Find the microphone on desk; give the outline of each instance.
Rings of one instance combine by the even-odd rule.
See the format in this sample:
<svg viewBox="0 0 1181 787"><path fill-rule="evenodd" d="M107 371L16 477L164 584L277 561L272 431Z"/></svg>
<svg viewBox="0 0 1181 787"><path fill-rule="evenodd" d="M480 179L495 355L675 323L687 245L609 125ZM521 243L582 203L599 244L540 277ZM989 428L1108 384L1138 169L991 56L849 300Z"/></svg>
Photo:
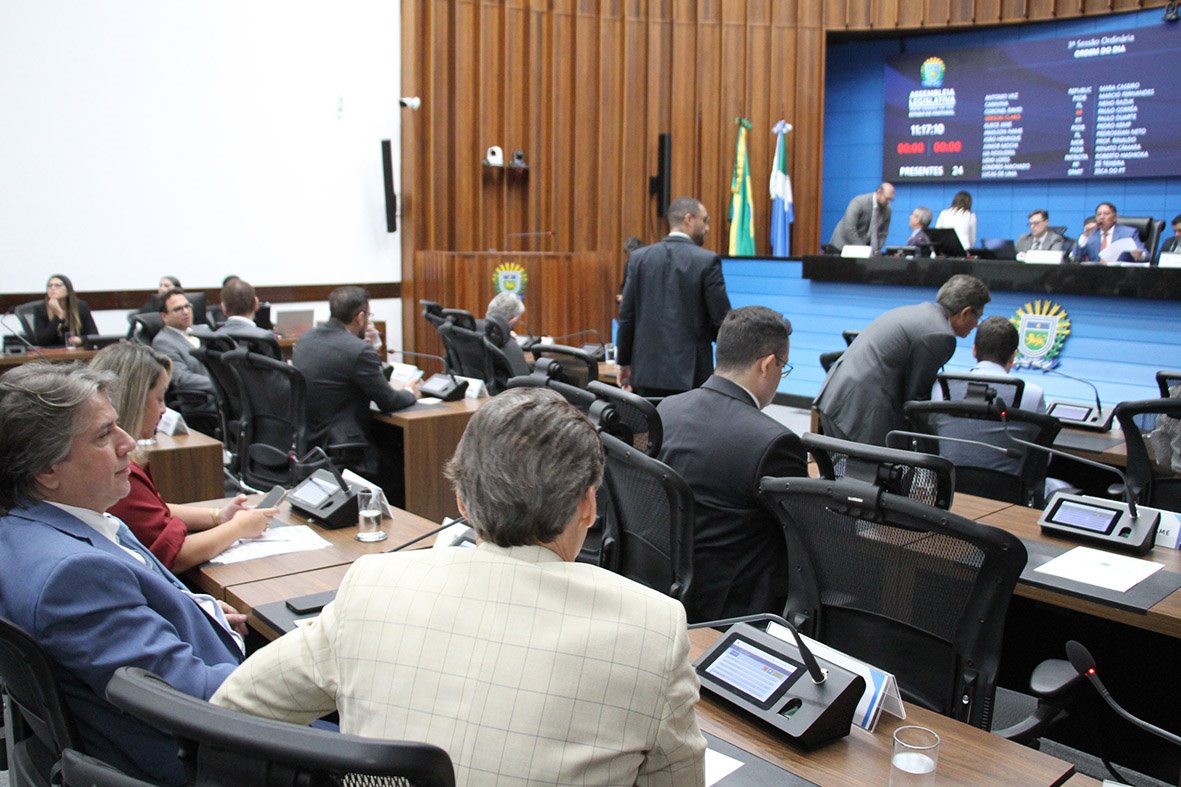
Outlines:
<svg viewBox="0 0 1181 787"><path fill-rule="evenodd" d="M1085 646L1074 640L1069 640L1065 647L1069 661L1076 671L1090 682L1108 705L1122 718L1140 728L1176 745L1181 745L1181 737L1140 719L1134 716L1120 706L1112 697L1098 676L1096 662Z"/></svg>
<svg viewBox="0 0 1181 787"><path fill-rule="evenodd" d="M466 519L461 516L454 520L424 533L410 540L385 551L389 553L397 552L422 541L443 531L457 524L466 524Z"/></svg>
<svg viewBox="0 0 1181 787"><path fill-rule="evenodd" d="M1094 415L1090 420L1093 422L1100 422L1102 418L1103 408L1100 399L1098 388L1094 384L1087 380L1079 377L1067 374L1056 369L1052 369L1047 368L1041 370L1043 374L1051 374L1082 383L1090 387L1094 393L1096 406L1096 411Z"/></svg>
<svg viewBox="0 0 1181 787"><path fill-rule="evenodd" d="M765 622L775 622L787 628L793 635L797 647L814 684L823 684L827 678L827 673L821 669L814 655L804 642L796 627L781 616L773 613L758 614L721 619L690 624L687 629L706 628L718 628L725 627L740 623Z"/></svg>
<svg viewBox="0 0 1181 787"><path fill-rule="evenodd" d="M936 442L945 442L961 444L982 448L1001 453L1010 458L1022 458L1024 453L1015 448L998 446L978 440L931 434L898 430L891 430L887 435L887 447L895 447L890 443L897 442L891 439L894 435L910 438L914 440L928 440Z"/></svg>
<svg viewBox="0 0 1181 787"><path fill-rule="evenodd" d="M0 316L0 325L10 332L13 335L34 355L43 356L39 348L34 345L23 335L23 331L14 330L3 320L10 314L4 314Z"/></svg>
<svg viewBox="0 0 1181 787"><path fill-rule="evenodd" d="M563 335L553 337L554 343L558 343L564 340L589 335L593 335L598 342L600 336L599 332L593 328L574 332Z"/></svg>
<svg viewBox="0 0 1181 787"><path fill-rule="evenodd" d="M469 383L465 380L458 380L453 373L448 370L445 358L433 354L421 353L390 348L387 352L417 357L429 358L439 361L443 367L444 373L432 375L429 379L421 383L419 390L423 395L436 398L445 401L456 401L463 398L466 394Z"/></svg>

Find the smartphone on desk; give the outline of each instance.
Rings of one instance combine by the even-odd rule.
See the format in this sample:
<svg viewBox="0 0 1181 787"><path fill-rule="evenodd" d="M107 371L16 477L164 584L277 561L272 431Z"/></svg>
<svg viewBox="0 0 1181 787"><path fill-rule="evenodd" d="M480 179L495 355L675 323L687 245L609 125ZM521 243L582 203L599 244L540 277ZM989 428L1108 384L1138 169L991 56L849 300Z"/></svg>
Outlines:
<svg viewBox="0 0 1181 787"><path fill-rule="evenodd" d="M288 491L280 485L276 485L269 491L259 503L257 508L264 509L277 507L283 501Z"/></svg>

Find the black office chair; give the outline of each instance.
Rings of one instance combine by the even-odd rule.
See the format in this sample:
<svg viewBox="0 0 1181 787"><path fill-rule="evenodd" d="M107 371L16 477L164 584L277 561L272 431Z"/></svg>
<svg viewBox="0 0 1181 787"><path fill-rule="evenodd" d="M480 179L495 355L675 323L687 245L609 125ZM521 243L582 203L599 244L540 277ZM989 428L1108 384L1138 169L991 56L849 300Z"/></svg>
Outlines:
<svg viewBox="0 0 1181 787"><path fill-rule="evenodd" d="M1155 259L1155 254L1158 248L1161 234L1164 227L1164 221L1154 219L1150 217L1140 217L1118 216L1116 224L1133 227L1137 232L1148 253L1144 263Z"/></svg>
<svg viewBox="0 0 1181 787"><path fill-rule="evenodd" d="M633 393L596 380L588 383L587 390L599 399L613 405L614 416L602 426L608 433L650 456L654 457L659 454L663 438L663 428L660 416L655 406L645 398Z"/></svg>
<svg viewBox="0 0 1181 787"><path fill-rule="evenodd" d="M832 367L843 355L845 351L843 350L836 351L831 351L823 353L819 356L820 363L823 369L826 374L830 371Z"/></svg>
<svg viewBox="0 0 1181 787"><path fill-rule="evenodd" d="M1051 447L1061 428L1061 423L1052 416L1005 407L1003 400L994 405L985 401L911 401L903 405L912 432L979 441L1003 449L994 451L981 447L943 441L915 439L891 432L887 437L887 446L943 456L955 465L955 491L1038 508L1044 506L1044 492L1049 453L1030 449L1010 439L1009 434L1040 446ZM1016 451L1019 456L1009 456L1001 450Z"/></svg>
<svg viewBox="0 0 1181 787"><path fill-rule="evenodd" d="M1119 403L1115 409L1115 416L1123 431L1127 453L1126 481L1135 500L1139 503L1172 511L1181 510L1181 456L1177 452L1181 444L1181 398L1168 398ZM1155 427L1146 433L1140 426L1148 416L1156 415Z"/></svg>
<svg viewBox="0 0 1181 787"><path fill-rule="evenodd" d="M825 479L854 478L873 484L892 493L943 509L950 509L955 489L955 467L944 457L858 443L806 432L801 438L802 444L812 455L817 465L820 477Z"/></svg>
<svg viewBox="0 0 1181 787"><path fill-rule="evenodd" d="M303 375L291 365L258 354L241 347L221 355L221 360L233 373L241 409L238 440L239 474L242 481L253 488L269 488L274 485L290 485L293 481L291 473L291 457L303 457L310 447L306 429L305 384Z"/></svg>
<svg viewBox="0 0 1181 787"><path fill-rule="evenodd" d="M694 502L691 490L682 478L668 466L604 432L599 432L606 458L606 472L599 496L600 515L604 518L600 565L683 602L692 583Z"/></svg>
<svg viewBox="0 0 1181 787"><path fill-rule="evenodd" d="M847 347L850 346L860 333L860 330L846 330L841 333Z"/></svg>
<svg viewBox="0 0 1181 787"><path fill-rule="evenodd" d="M484 381L490 394L497 394L501 389L498 380L498 363L493 351L499 354L499 375L507 386L509 374L508 363L502 351L492 346L481 332L458 325L449 318L437 327L446 349L448 363L447 372Z"/></svg>
<svg viewBox="0 0 1181 787"><path fill-rule="evenodd" d="M1006 611L1027 556L1023 543L1007 532L889 492L858 479L763 478L759 495L781 523L786 537L790 579L784 616L805 634L896 675L903 699L984 729L990 729Z"/></svg>
<svg viewBox="0 0 1181 787"><path fill-rule="evenodd" d="M1175 386L1181 385L1181 370L1158 370L1155 375L1161 398L1170 398L1175 396L1171 389Z"/></svg>
<svg viewBox="0 0 1181 787"><path fill-rule="evenodd" d="M14 308L14 312L20 323L25 336L30 343L36 344L35 337L35 319L34 314L39 308L43 307L45 303L44 298L20 304Z"/></svg>
<svg viewBox="0 0 1181 787"><path fill-rule="evenodd" d="M130 313L127 317L129 326L126 338L150 346L155 336L163 327L163 320L158 312L145 312L141 313Z"/></svg>
<svg viewBox="0 0 1181 787"><path fill-rule="evenodd" d="M224 709L178 691L158 677L140 668L120 667L105 689L108 700L124 711L176 737L180 750L180 757L191 783L215 785L244 784L280 786L346 784L402 784L426 787L451 787L456 783L451 761L446 752L432 744L367 738L280 722Z"/></svg>
<svg viewBox="0 0 1181 787"><path fill-rule="evenodd" d="M534 357L535 362L543 358L550 358L558 361L561 367L557 374L563 381L585 389L590 381L598 380L598 362L592 355L584 350L564 345L539 343L532 346L530 350Z"/></svg>
<svg viewBox="0 0 1181 787"><path fill-rule="evenodd" d="M66 749L62 752L61 763L61 787L153 787L154 783L144 781L124 773L102 761L73 749Z"/></svg>
<svg viewBox="0 0 1181 787"><path fill-rule="evenodd" d="M953 401L968 400L986 401L996 397L1016 408L1020 408L1023 396L1025 384L1021 378L1004 376L991 376L966 374L942 373L937 376L937 381L942 391L944 399Z"/></svg>
<svg viewBox="0 0 1181 787"><path fill-rule="evenodd" d="M57 680L54 668L37 642L19 626L4 618L0 618L0 686L4 695L5 715L4 736L9 778L13 785L48 785L64 750L68 748L79 749L82 745Z"/></svg>

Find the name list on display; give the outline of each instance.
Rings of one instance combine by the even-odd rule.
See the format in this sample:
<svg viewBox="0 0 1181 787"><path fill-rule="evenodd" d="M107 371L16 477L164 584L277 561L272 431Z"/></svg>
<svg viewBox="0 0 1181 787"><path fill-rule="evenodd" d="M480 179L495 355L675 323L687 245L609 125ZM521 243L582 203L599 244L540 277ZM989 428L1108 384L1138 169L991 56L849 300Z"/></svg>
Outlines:
<svg viewBox="0 0 1181 787"><path fill-rule="evenodd" d="M1024 108L1020 105L1020 92L990 93L984 96L983 111L981 174L982 179L995 179L1016 178L1020 172L1030 170L1031 162L1019 159L1019 152L1024 133L1023 119Z"/></svg>

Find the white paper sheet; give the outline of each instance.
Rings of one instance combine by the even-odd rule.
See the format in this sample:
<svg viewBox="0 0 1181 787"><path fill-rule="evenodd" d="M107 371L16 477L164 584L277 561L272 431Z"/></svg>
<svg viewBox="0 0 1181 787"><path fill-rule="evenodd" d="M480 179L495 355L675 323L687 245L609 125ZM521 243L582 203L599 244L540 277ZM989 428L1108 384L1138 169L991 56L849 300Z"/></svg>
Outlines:
<svg viewBox="0 0 1181 787"><path fill-rule="evenodd" d="M1100 251L1100 260L1106 263L1114 262L1125 252L1132 253L1136 251L1138 247L1135 240L1130 237L1111 241L1106 248Z"/></svg>
<svg viewBox="0 0 1181 787"><path fill-rule="evenodd" d="M315 533L310 527L303 525L288 525L269 528L263 535L256 539L242 539L208 562L217 565L223 565L298 551L308 551L330 546L330 542Z"/></svg>
<svg viewBox="0 0 1181 787"><path fill-rule="evenodd" d="M1033 570L1043 573L1120 592L1125 592L1163 567L1162 564L1086 547L1076 547Z"/></svg>
<svg viewBox="0 0 1181 787"><path fill-rule="evenodd" d="M711 787L722 780L742 766L741 761L707 747L705 754L705 787Z"/></svg>

